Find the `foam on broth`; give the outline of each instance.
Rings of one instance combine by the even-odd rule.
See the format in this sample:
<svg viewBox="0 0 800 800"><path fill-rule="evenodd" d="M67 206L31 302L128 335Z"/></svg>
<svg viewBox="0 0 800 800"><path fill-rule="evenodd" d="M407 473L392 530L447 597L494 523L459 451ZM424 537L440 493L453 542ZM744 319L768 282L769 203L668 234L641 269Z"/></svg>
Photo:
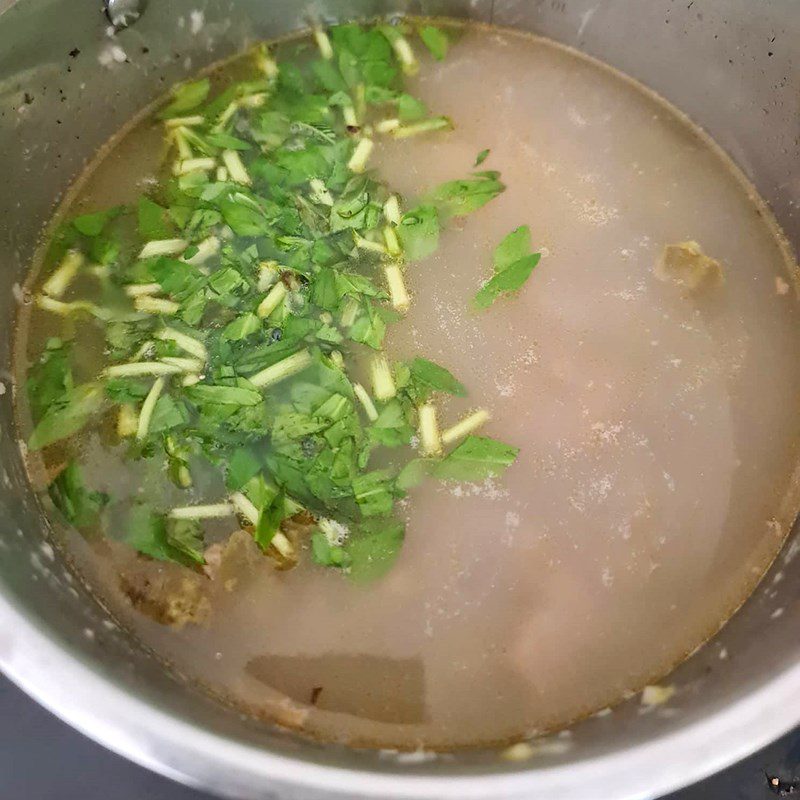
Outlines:
<svg viewBox="0 0 800 800"><path fill-rule="evenodd" d="M491 148L486 167L501 170L507 192L444 234L437 254L408 270L415 298L407 319L393 329L389 346L398 358L424 353L449 366L470 389L470 405L492 409L491 434L522 448L519 460L502 479L471 485L428 483L412 491L404 509L408 522L406 545L394 569L376 585L357 586L303 558L295 570L278 573L267 559L240 569L234 589L213 588L209 624L173 630L131 609L117 576L138 559L127 549L68 535L69 550L90 583L146 645L188 675L248 710L322 737L363 745L442 748L493 743L566 724L663 675L714 631L746 597L773 558L798 508L793 475L798 462L800 370L796 357L800 334L791 261L763 202L716 147L675 110L627 78L579 54L538 38L471 26L441 64L426 59L412 89L434 110L452 116L456 127L449 135L383 144L376 160L387 181L410 197L467 171L481 149ZM66 211L69 216L135 199L159 162L162 129L148 119L132 129L86 174ZM510 229L529 223L543 260L520 296L475 316L468 301L489 273L492 249ZM695 239L725 268L726 285L698 297L655 279L652 270L665 244ZM84 445L98 489L136 479L110 475L117 462L93 438ZM34 357L44 336L58 332L55 321L36 311L21 327L21 350ZM180 568L151 562L153 574Z"/></svg>

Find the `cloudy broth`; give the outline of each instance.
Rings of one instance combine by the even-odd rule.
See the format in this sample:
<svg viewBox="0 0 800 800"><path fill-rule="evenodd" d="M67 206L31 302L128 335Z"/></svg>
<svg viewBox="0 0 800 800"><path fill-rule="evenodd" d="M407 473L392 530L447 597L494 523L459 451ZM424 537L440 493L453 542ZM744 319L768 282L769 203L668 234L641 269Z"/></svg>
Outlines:
<svg viewBox="0 0 800 800"><path fill-rule="evenodd" d="M520 448L518 459L502 476L472 482L425 481L398 504L406 526L405 544L392 569L379 580L363 585L313 563L304 540L296 567L280 571L242 534L212 579L181 566L143 559L125 544L66 531L66 545L81 573L127 628L174 667L247 711L323 738L358 745L443 748L498 743L567 724L659 679L717 629L748 595L775 555L797 511L800 369L796 356L800 339L792 263L766 206L714 143L660 98L607 67L543 39L477 26L463 29L441 63L418 50L422 68L407 86L432 109L453 119L453 131L398 140L379 138L371 166L408 201L472 169L478 151L490 151L481 169L499 170L507 189L486 206L443 230L437 252L406 268L411 308L389 331L386 348L396 360L423 355L447 366L469 389L469 397L444 400L440 412L454 418L480 405L492 414L485 433ZM130 129L83 176L62 214L67 217L134 200L153 180L163 156L163 127L149 117ZM493 249L510 230L528 224L541 261L519 294L476 314L469 302L490 271ZM134 463L124 462L100 425L70 447L79 453L92 489L158 492ZM87 375L105 362L89 327L34 309L20 323L19 370L38 357L44 340L73 326ZM654 274L666 245L695 240L721 267L725 281L696 292ZM153 585L185 593L204 611L196 624L165 625L145 599ZM233 520L214 520L218 534L237 529ZM45 455L51 470L64 455ZM43 467L32 459L34 481Z"/></svg>

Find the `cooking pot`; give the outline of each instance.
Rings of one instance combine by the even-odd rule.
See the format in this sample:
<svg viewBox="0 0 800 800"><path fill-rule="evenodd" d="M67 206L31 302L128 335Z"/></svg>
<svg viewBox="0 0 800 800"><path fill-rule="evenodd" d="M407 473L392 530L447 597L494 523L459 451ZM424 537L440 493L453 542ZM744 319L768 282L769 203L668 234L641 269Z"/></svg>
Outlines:
<svg viewBox="0 0 800 800"><path fill-rule="evenodd" d="M121 754L176 779L236 798L516 798L629 800L655 797L713 773L768 743L800 721L800 558L796 531L760 587L722 632L681 666L670 679L680 690L666 707L644 709L635 698L535 747L531 759L510 762L487 750L443 756L350 750L318 744L239 715L170 673L117 626L48 542L49 529L23 470L13 419L10 362L13 321L23 297L20 288L41 232L60 196L103 142L138 111L175 82L257 40L278 36L307 25L310 17L326 22L398 12L468 18L531 31L583 50L637 78L685 111L728 151L771 206L791 242L800 242L800 137L800 11L792 0L394 0L323 0L307 5L296 0L152 0L130 28L115 31L98 0L0 0L0 149L4 190L0 195L2 258L0 313L7 321L0 344L0 665L26 692L78 729Z"/></svg>

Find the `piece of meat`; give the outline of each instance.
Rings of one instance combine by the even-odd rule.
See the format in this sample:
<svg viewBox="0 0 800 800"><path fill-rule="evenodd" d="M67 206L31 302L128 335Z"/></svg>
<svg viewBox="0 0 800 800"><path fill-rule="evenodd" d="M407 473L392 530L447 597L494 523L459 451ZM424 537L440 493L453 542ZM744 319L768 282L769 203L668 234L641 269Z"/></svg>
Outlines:
<svg viewBox="0 0 800 800"><path fill-rule="evenodd" d="M226 541L214 544L208 547L205 552L205 561L204 572L215 584L224 586L227 591L233 591L240 577L249 573L262 561L264 555L249 532L242 530L236 530Z"/></svg>
<svg viewBox="0 0 800 800"><path fill-rule="evenodd" d="M211 607L205 584L206 579L195 573L191 573L181 566L142 561L134 567L121 573L119 577L121 589L135 609L159 623L172 626L179 629L188 624L203 624L208 618Z"/></svg>

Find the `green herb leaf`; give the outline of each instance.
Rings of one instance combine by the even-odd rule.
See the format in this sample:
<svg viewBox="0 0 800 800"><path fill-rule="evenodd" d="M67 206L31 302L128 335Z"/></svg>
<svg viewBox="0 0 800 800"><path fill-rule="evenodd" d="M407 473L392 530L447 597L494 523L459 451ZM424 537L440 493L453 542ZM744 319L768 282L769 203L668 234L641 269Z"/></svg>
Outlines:
<svg viewBox="0 0 800 800"><path fill-rule="evenodd" d="M126 403L135 404L144 400L150 389L150 385L147 381L129 378L116 378L108 381L105 388L107 396L115 403L121 404Z"/></svg>
<svg viewBox="0 0 800 800"><path fill-rule="evenodd" d="M474 300L474 305L481 310L488 307L499 297L512 293L520 289L540 260L540 254L536 253L520 259L496 274L476 293Z"/></svg>
<svg viewBox="0 0 800 800"><path fill-rule="evenodd" d="M467 389L447 369L425 358L417 357L410 364L411 375L416 384L427 390L441 391L464 398L467 394Z"/></svg>
<svg viewBox="0 0 800 800"><path fill-rule="evenodd" d="M416 458L408 462L400 472L397 478L396 485L400 491L406 491L422 483L425 478L429 476L437 463L431 459Z"/></svg>
<svg viewBox="0 0 800 800"><path fill-rule="evenodd" d="M281 523L287 516L285 497L283 492L278 492L269 504L261 508L258 522L255 528L254 537L257 544L263 549L267 549L275 535L278 531Z"/></svg>
<svg viewBox="0 0 800 800"><path fill-rule="evenodd" d="M350 561L350 578L356 583L367 583L383 577L392 567L401 549L405 533L405 527L402 522L392 519L370 521L362 524L346 545L345 549Z"/></svg>
<svg viewBox="0 0 800 800"><path fill-rule="evenodd" d="M99 265L106 266L116 263L119 258L121 247L121 238L116 234L106 236L102 235L92 238L88 248L90 260Z"/></svg>
<svg viewBox="0 0 800 800"><path fill-rule="evenodd" d="M263 211L256 205L248 204L231 199L226 199L221 203L220 208L224 220L238 236L254 237L267 235L271 228L270 224Z"/></svg>
<svg viewBox="0 0 800 800"><path fill-rule="evenodd" d="M418 120L427 117L429 112L426 106L423 102L412 96L404 93L398 99L398 117L403 122L409 122Z"/></svg>
<svg viewBox="0 0 800 800"><path fill-rule="evenodd" d="M262 467L261 459L249 447L238 447L228 459L227 468L226 486L232 491L238 491L253 478L258 474Z"/></svg>
<svg viewBox="0 0 800 800"><path fill-rule="evenodd" d="M487 437L470 435L433 469L433 474L440 479L462 481L479 481L499 475L516 460L519 449Z"/></svg>
<svg viewBox="0 0 800 800"><path fill-rule="evenodd" d="M472 177L464 179L451 181L442 184L433 191L430 196L431 200L445 217L456 216L464 216L478 209L505 190L504 184L498 180L496 173L488 172L486 173L477 173Z"/></svg>
<svg viewBox="0 0 800 800"><path fill-rule="evenodd" d="M334 93L346 91L348 87L335 62L322 59L318 59L312 63L312 70L317 80L326 91Z"/></svg>
<svg viewBox="0 0 800 800"><path fill-rule="evenodd" d="M381 516L391 513L394 502L394 485L390 473L386 470L376 470L359 475L352 482L355 499L364 517Z"/></svg>
<svg viewBox="0 0 800 800"><path fill-rule="evenodd" d="M354 87L361 83L367 86L376 85L384 87L391 85L397 73L391 48L388 41L377 28L365 29L355 23L331 27L330 34L340 71L348 86Z"/></svg>
<svg viewBox="0 0 800 800"><path fill-rule="evenodd" d="M530 254L530 230L527 225L519 227L506 236L496 248L493 255L494 275L476 294L473 303L476 307L482 309L489 306L500 297L517 291L527 280L540 259L540 254Z"/></svg>
<svg viewBox="0 0 800 800"><path fill-rule="evenodd" d="M495 249L493 257L493 264L496 272L500 272L531 253L531 236L529 226L525 225L517 228L506 236Z"/></svg>
<svg viewBox="0 0 800 800"><path fill-rule="evenodd" d="M239 341L247 338L262 329L262 323L256 314L249 312L238 317L227 325L222 332L221 337L229 341Z"/></svg>
<svg viewBox="0 0 800 800"><path fill-rule="evenodd" d="M377 350L381 349L386 332L386 321L382 310L374 306L372 302L367 300L361 304L358 315L348 331L351 340L365 344Z"/></svg>
<svg viewBox="0 0 800 800"><path fill-rule="evenodd" d="M207 77L198 81L179 84L173 91L173 101L159 113L159 118L165 119L183 114L196 108L204 102L210 92L210 81Z"/></svg>
<svg viewBox="0 0 800 800"><path fill-rule="evenodd" d="M479 152L477 156L475 161L474 166L480 166L486 159L490 153L490 149L487 148Z"/></svg>
<svg viewBox="0 0 800 800"><path fill-rule="evenodd" d="M287 115L278 111L266 111L257 116L252 122L253 126L252 132L254 140L270 149L279 148L287 138L290 130L291 122Z"/></svg>
<svg viewBox="0 0 800 800"><path fill-rule="evenodd" d="M50 496L56 506L64 515L68 522L78 528L86 528L92 526L96 523L99 514L108 501L108 495L100 492L90 491L85 488L81 472L77 462L73 460L67 466L52 483L49 489Z"/></svg>
<svg viewBox="0 0 800 800"><path fill-rule="evenodd" d="M205 141L214 147L224 149L244 151L252 149L251 144L244 140L224 132L213 132L205 135Z"/></svg>
<svg viewBox="0 0 800 800"><path fill-rule="evenodd" d="M149 435L160 433L186 424L189 420L189 415L184 402L176 400L169 394L164 394L159 397L153 412L149 428Z"/></svg>
<svg viewBox="0 0 800 800"><path fill-rule="evenodd" d="M257 389L240 386L230 386L197 384L186 389L186 394L190 400L200 405L213 404L240 406L255 406L262 402L262 395Z"/></svg>
<svg viewBox="0 0 800 800"><path fill-rule="evenodd" d="M69 361L69 345L58 338L49 338L46 343L44 352L37 363L31 367L26 384L26 388L33 421L38 422L50 407L63 400L73 385Z"/></svg>
<svg viewBox="0 0 800 800"><path fill-rule="evenodd" d="M140 236L147 241L169 239L174 235L174 227L170 224L167 210L143 195L139 200L137 210L138 228Z"/></svg>
<svg viewBox="0 0 800 800"><path fill-rule="evenodd" d="M312 557L315 563L327 567L347 568L351 562L351 558L348 552L341 546L331 544L322 532L317 530L312 533L311 541L312 545Z"/></svg>
<svg viewBox="0 0 800 800"><path fill-rule="evenodd" d="M429 25L419 28L419 35L422 40L435 59L440 61L444 59L447 53L449 45L449 41L447 36L443 31L436 27Z"/></svg>
<svg viewBox="0 0 800 800"><path fill-rule="evenodd" d="M72 220L72 225L82 234L88 237L96 237L102 232L108 222L120 214L122 210L119 206L110 209L83 215Z"/></svg>
<svg viewBox="0 0 800 800"><path fill-rule="evenodd" d="M422 205L405 213L397 229L397 233L403 248L405 256L408 261L419 261L431 255L438 248L440 227L438 213L436 207L431 205Z"/></svg>
<svg viewBox="0 0 800 800"><path fill-rule="evenodd" d="M212 274L208 280L208 286L211 291L217 295L214 299L218 302L228 307L233 307L239 304L238 295L247 289L247 283L239 271L232 267L223 267Z"/></svg>
<svg viewBox="0 0 800 800"><path fill-rule="evenodd" d="M334 202L330 212L330 229L335 232L340 230L355 229L361 231L369 230L377 226L381 218L381 206L372 200L372 194L376 189L367 177L357 176L348 183L340 197Z"/></svg>
<svg viewBox="0 0 800 800"><path fill-rule="evenodd" d="M52 405L35 428L28 441L28 448L35 451L75 434L85 426L91 417L101 409L105 400L103 387L96 383L88 383L70 389L64 396L63 401Z"/></svg>
<svg viewBox="0 0 800 800"><path fill-rule="evenodd" d="M184 560L198 564L204 564L204 541L201 526L197 521L185 519L166 519L166 536L167 552L173 560L184 562Z"/></svg>
<svg viewBox="0 0 800 800"><path fill-rule="evenodd" d="M278 495L279 491L275 486L271 484L264 478L263 474L258 474L247 482L243 489L244 493L259 511L270 506Z"/></svg>
<svg viewBox="0 0 800 800"><path fill-rule="evenodd" d="M138 551L158 560L165 561L173 561L187 566L204 563L202 533L199 525L194 520L169 520L162 514L156 513L148 504L140 503L132 506L128 514L126 525L123 527L124 535L123 540Z"/></svg>
<svg viewBox="0 0 800 800"><path fill-rule="evenodd" d="M394 399L385 404L370 428L370 436L373 441L388 447L399 447L409 443L414 432L413 428L409 421L408 416L400 400Z"/></svg>
<svg viewBox="0 0 800 800"><path fill-rule="evenodd" d="M164 515L157 515L148 504L135 504L130 510L124 528L124 541L138 551L157 559L166 561L173 560L167 553L166 530Z"/></svg>

